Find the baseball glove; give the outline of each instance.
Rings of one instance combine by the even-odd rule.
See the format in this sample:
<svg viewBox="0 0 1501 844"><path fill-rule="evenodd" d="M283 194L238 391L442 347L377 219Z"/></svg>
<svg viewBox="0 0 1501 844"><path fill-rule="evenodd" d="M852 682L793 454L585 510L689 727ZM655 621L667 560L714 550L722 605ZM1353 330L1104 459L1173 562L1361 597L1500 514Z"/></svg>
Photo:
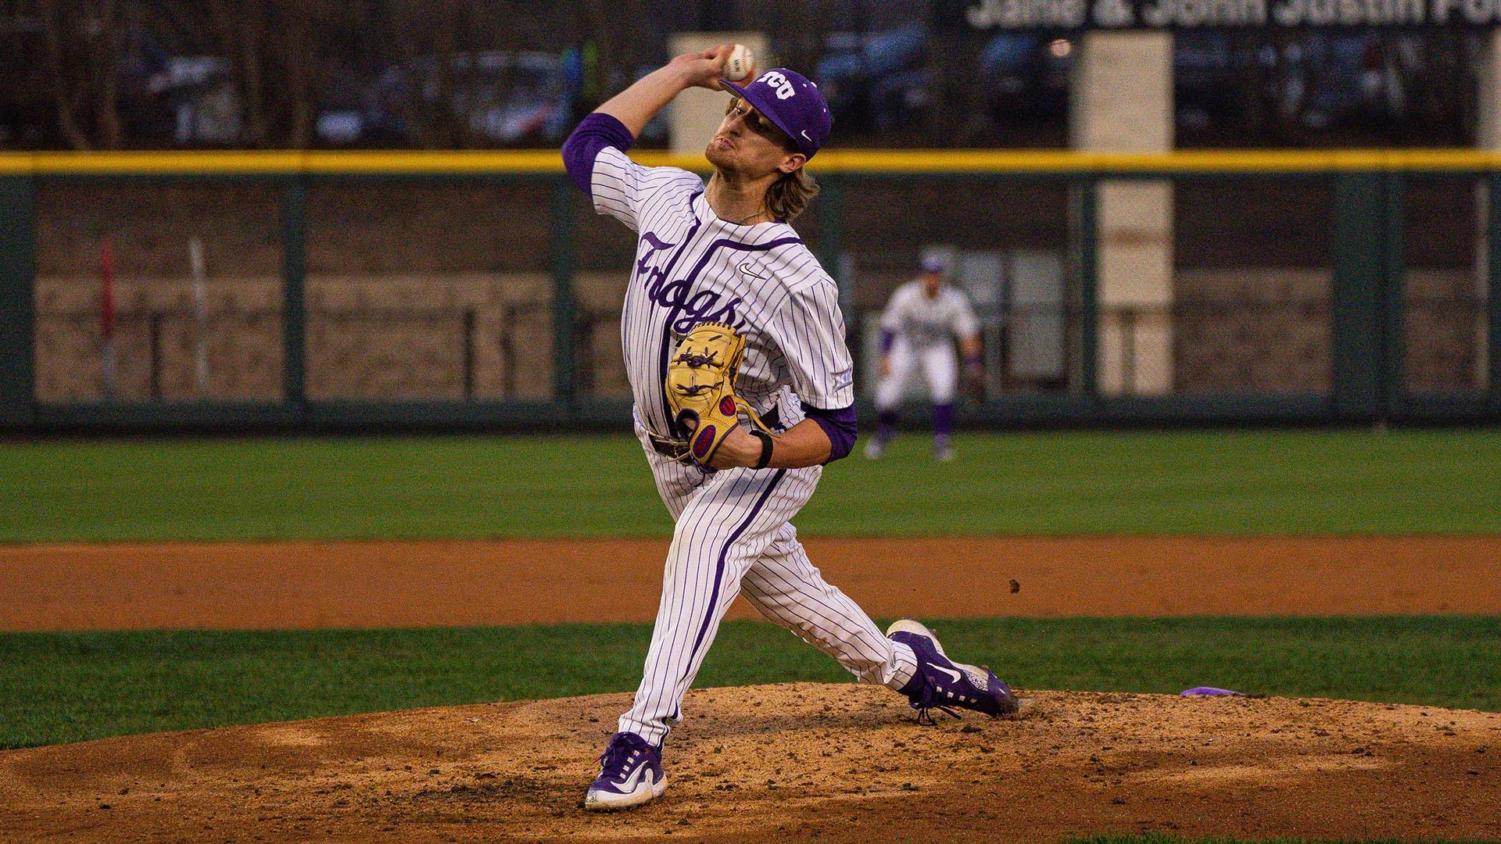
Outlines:
<svg viewBox="0 0 1501 844"><path fill-rule="evenodd" d="M742 413L758 428L768 434L772 433L752 408L734 393L734 383L745 349L745 340L729 324L710 322L700 324L684 335L670 358L664 388L675 422L690 434L680 459L693 461L707 468L724 440L739 422Z"/></svg>
<svg viewBox="0 0 1501 844"><path fill-rule="evenodd" d="M962 381L965 396L971 404L983 404L985 400L986 387L985 380L985 373L982 365L977 362L972 362L965 365Z"/></svg>

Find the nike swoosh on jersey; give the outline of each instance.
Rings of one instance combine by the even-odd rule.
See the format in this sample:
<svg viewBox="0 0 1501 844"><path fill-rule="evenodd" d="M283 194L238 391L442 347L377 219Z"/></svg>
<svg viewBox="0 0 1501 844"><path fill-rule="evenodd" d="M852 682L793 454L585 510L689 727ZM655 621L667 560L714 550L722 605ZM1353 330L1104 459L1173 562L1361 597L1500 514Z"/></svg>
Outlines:
<svg viewBox="0 0 1501 844"><path fill-rule="evenodd" d="M763 274L757 271L753 264L749 261L745 261L740 263L738 267L739 271L752 278L765 281L769 276Z"/></svg>
<svg viewBox="0 0 1501 844"><path fill-rule="evenodd" d="M955 682L959 682L961 675L959 671L939 666L930 662L926 665L950 677Z"/></svg>

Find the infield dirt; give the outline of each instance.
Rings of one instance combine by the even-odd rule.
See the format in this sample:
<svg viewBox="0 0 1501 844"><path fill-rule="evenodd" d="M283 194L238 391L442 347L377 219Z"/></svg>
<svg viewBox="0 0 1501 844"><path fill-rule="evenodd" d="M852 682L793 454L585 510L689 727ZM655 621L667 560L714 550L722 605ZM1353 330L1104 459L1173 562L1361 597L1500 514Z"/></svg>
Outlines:
<svg viewBox="0 0 1501 844"><path fill-rule="evenodd" d="M667 539L635 540L101 544L0 546L0 630L208 628L299 629L493 625L575 622L650 622L656 615ZM997 617L1248 615L1501 614L1500 537L1127 537L860 539L808 539L809 554L825 575L875 617ZM754 617L739 601L729 617Z"/></svg>
<svg viewBox="0 0 1501 844"><path fill-rule="evenodd" d="M882 688L800 684L691 691L664 755L670 786L665 800L633 813L600 817L581 810L581 794L628 695L468 706L141 736L0 752L0 836L7 840L132 841L475 841L552 839L733 840L1054 840L1072 834L1154 831L1189 836L1501 840L1501 714L1325 700L1176 697L1021 690L1028 705L1018 720L963 719L919 728L902 700ZM0 547L0 630L178 627L310 628L649 620L656 604L664 539L630 542L521 542L34 545ZM826 575L876 615L993 616L1501 613L1497 537L1325 538L1064 538L809 541Z"/></svg>

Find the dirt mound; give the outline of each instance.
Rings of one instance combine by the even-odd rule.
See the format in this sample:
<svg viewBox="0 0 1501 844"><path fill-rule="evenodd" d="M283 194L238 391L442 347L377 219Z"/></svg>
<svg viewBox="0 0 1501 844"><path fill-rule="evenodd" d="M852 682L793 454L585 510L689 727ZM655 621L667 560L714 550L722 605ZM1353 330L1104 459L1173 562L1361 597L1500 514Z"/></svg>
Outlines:
<svg viewBox="0 0 1501 844"><path fill-rule="evenodd" d="M1074 833L1152 830L1186 835L1501 838L1501 714L1325 700L1206 698L1091 693L1024 692L1028 708L1014 721L972 717L920 728L900 700L884 689L846 685L793 684L691 691L684 707L689 720L672 736L664 756L670 786L665 800L630 814L586 815L579 800L628 694L470 706L122 738L0 753L0 828L22 840L60 835L72 840L475 840L563 838L777 839L814 835L839 840L946 839L1048 840Z"/></svg>

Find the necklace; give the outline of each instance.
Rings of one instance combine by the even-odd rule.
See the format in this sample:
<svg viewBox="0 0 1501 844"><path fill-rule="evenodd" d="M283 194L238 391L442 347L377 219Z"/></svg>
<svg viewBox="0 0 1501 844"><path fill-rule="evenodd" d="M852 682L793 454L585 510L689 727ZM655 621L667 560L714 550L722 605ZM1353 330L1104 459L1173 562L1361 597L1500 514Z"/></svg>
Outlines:
<svg viewBox="0 0 1501 844"><path fill-rule="evenodd" d="M761 216L765 213L764 209L755 212L737 221L733 221L733 224L738 225L747 225L749 221Z"/></svg>
<svg viewBox="0 0 1501 844"><path fill-rule="evenodd" d="M738 220L733 220L720 216L713 202L709 202L709 194L715 193L716 184L722 175L717 171L711 178L708 186L709 190L704 197L705 201L709 206L714 215L725 222L734 225L745 226L750 221L762 215L769 215L769 210L765 204L765 198L763 194L760 208L751 214Z"/></svg>

